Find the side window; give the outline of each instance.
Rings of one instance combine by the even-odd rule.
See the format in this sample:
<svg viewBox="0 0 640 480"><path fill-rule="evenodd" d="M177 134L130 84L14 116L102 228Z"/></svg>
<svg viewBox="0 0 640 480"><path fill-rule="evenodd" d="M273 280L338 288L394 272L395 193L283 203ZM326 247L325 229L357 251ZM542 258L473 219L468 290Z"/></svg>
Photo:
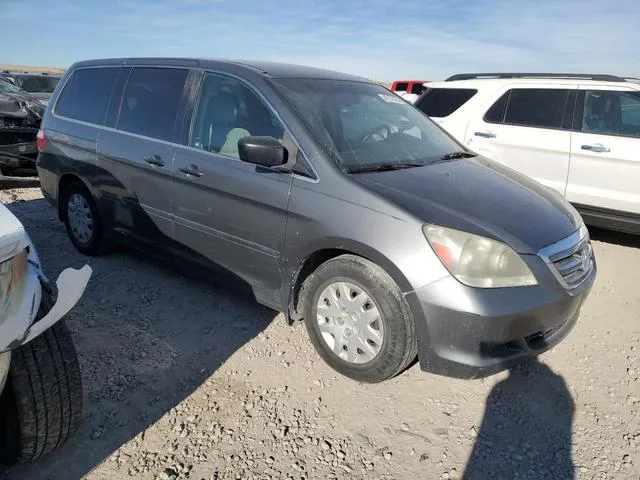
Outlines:
<svg viewBox="0 0 640 480"><path fill-rule="evenodd" d="M115 81L120 69L111 67L95 68L79 69L73 72L65 85L55 106L55 113L61 116L94 124L103 125L111 94Z"/></svg>
<svg viewBox="0 0 640 480"><path fill-rule="evenodd" d="M189 146L211 152L219 153L230 157L239 158L238 149L238 140L247 136L270 136L282 141L284 134L284 128L280 122L253 91L243 83L236 79L222 75L207 73L203 80L194 114L189 137Z"/></svg>
<svg viewBox="0 0 640 480"><path fill-rule="evenodd" d="M133 68L129 78L123 98L117 128L121 130L163 140L169 141L173 140L173 133L179 104L182 97L188 70L172 68L141 68Z"/></svg>
<svg viewBox="0 0 640 480"><path fill-rule="evenodd" d="M582 131L589 133L596 133L640 137L640 94L633 92L611 91L586 91L582 124Z"/></svg>
<svg viewBox="0 0 640 480"><path fill-rule="evenodd" d="M510 93L510 91L508 91L500 97L489 109L485 114L483 118L485 122L492 123L503 123L505 111Z"/></svg>
<svg viewBox="0 0 640 480"><path fill-rule="evenodd" d="M407 91L408 87L408 83L406 82L400 82L396 84L395 91Z"/></svg>
<svg viewBox="0 0 640 480"><path fill-rule="evenodd" d="M468 101L477 93L477 89L447 88L431 88L415 105L427 115L431 117L445 117L453 113Z"/></svg>
<svg viewBox="0 0 640 480"><path fill-rule="evenodd" d="M411 88L411 92L410 93L418 95L421 95L426 89L426 88L423 84L419 83L413 83Z"/></svg>
<svg viewBox="0 0 640 480"><path fill-rule="evenodd" d="M543 128L561 128L562 126L564 113L566 109L566 104L570 90L566 89L513 89L510 93L504 119L505 124L529 126Z"/></svg>

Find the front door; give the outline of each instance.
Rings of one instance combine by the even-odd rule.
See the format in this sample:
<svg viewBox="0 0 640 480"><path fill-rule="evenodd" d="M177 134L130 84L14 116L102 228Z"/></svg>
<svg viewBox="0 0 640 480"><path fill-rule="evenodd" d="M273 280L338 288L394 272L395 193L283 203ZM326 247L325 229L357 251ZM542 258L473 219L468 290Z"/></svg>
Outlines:
<svg viewBox="0 0 640 480"><path fill-rule="evenodd" d="M270 136L282 141L285 134L283 126L250 86L240 80L220 74L206 73L203 78L193 114L187 146L177 147L172 170L174 229L175 240L184 245L204 263L214 268L221 268L235 275L252 288L259 301L275 306L279 304L282 279L280 262L286 224L288 197L293 175L239 161L237 141L247 135Z"/></svg>
<svg viewBox="0 0 640 480"><path fill-rule="evenodd" d="M576 132L572 133L571 162L567 192L567 199L579 205L605 210L624 212L640 221L640 92L629 90L615 90L604 86L599 88L584 87L579 96L580 104L577 117Z"/></svg>
<svg viewBox="0 0 640 480"><path fill-rule="evenodd" d="M528 87L523 85L500 91L477 117L471 121L465 136L465 144L472 150L518 171L545 185L553 188L564 195L569 167L570 147L570 128L575 100L576 89Z"/></svg>

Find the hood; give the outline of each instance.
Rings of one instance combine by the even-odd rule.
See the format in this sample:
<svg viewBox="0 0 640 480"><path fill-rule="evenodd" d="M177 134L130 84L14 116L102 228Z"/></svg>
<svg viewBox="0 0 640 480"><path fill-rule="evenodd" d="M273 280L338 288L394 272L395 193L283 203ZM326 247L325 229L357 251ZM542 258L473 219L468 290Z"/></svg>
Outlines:
<svg viewBox="0 0 640 480"><path fill-rule="evenodd" d="M51 97L53 93L41 92L29 92L28 95L41 102L46 104Z"/></svg>
<svg viewBox="0 0 640 480"><path fill-rule="evenodd" d="M29 123L33 124L34 128L38 128L45 110L45 105L39 100L31 95L22 93L0 93L0 116L17 120L25 120Z"/></svg>
<svg viewBox="0 0 640 480"><path fill-rule="evenodd" d="M483 157L434 163L426 166L392 171L351 174L353 180L374 191L427 222L495 239L507 244L520 253L535 253L540 249L568 236L580 227L581 219L572 206L557 193L525 176Z"/></svg>

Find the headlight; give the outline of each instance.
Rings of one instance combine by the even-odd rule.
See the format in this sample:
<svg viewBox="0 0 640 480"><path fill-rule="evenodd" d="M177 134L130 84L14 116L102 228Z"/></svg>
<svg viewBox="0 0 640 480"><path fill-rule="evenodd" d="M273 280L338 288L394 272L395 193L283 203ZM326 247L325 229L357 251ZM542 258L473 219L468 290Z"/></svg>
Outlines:
<svg viewBox="0 0 640 480"><path fill-rule="evenodd" d="M450 273L462 283L471 287L490 288L510 287L535 285L537 282L531 271L522 258L506 245L500 242L483 237L455 230L432 225L423 226L424 234L437 255Z"/></svg>
<svg viewBox="0 0 640 480"><path fill-rule="evenodd" d="M12 258L0 264L0 323L9 315L13 314L21 304L27 277L28 263L28 253L24 250Z"/></svg>

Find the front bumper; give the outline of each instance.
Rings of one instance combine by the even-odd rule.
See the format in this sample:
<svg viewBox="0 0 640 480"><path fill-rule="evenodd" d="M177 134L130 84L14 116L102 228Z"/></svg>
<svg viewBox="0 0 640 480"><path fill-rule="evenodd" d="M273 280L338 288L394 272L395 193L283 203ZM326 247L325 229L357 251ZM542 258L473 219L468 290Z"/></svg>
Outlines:
<svg viewBox="0 0 640 480"><path fill-rule="evenodd" d="M539 263L536 267L538 280L543 279L538 285L527 287L488 289L467 287L452 277L445 278L421 289L405 294L414 316L419 337L419 359L422 370L451 377L464 378L475 378L487 376L512 367L527 358L534 357L550 349L566 337L576 323L582 306L594 283L597 269L595 264L587 279L577 288L570 293L553 278L550 271Z"/></svg>
<svg viewBox="0 0 640 480"><path fill-rule="evenodd" d="M27 343L40 335L66 315L82 296L93 270L87 265L78 270L70 268L65 269L57 278L55 286L50 283L41 271L37 253L31 243L28 258L29 262L25 284L21 299L14 313L0 323L0 353L13 350Z"/></svg>
<svg viewBox="0 0 640 480"><path fill-rule="evenodd" d="M61 319L72 309L82 296L92 273L91 266L85 265L79 270L68 268L63 271L56 280L56 286L57 294L55 302L49 311L41 318L36 321L29 329L20 344L25 344L42 334Z"/></svg>

